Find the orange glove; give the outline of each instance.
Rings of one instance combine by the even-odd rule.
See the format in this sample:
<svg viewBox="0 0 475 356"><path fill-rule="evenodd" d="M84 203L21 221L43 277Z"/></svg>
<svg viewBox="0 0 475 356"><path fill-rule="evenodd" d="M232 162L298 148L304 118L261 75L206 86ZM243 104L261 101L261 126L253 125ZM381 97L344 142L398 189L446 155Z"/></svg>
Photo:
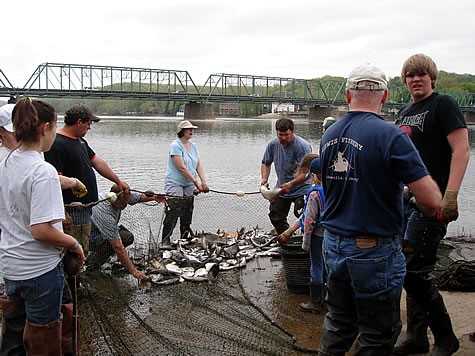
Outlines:
<svg viewBox="0 0 475 356"><path fill-rule="evenodd" d="M289 227L289 228L284 231L284 232L277 236L276 240L280 243L282 244L286 244L289 240L290 238L293 234L293 230Z"/></svg>

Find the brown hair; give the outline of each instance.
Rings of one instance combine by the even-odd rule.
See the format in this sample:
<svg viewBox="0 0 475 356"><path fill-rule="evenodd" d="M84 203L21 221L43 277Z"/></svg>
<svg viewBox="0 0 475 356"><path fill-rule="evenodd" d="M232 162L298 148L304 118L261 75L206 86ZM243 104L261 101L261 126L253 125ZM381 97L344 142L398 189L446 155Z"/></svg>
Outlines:
<svg viewBox="0 0 475 356"><path fill-rule="evenodd" d="M39 140L40 130L41 125L45 123L54 123L56 120L56 115L55 110L49 103L39 100L33 100L29 98L23 98L18 100L12 112L12 121L14 129L14 135L19 144L22 143L33 143Z"/></svg>
<svg viewBox="0 0 475 356"><path fill-rule="evenodd" d="M410 57L405 61L401 70L401 79L404 84L406 80L406 73L418 73L427 72L430 77L434 82L432 85L432 89L436 88L435 87L435 82L437 79L438 74L438 70L436 65L434 61L428 56L423 54L415 54Z"/></svg>
<svg viewBox="0 0 475 356"><path fill-rule="evenodd" d="M277 120L275 124L275 129L278 131L285 132L288 130L294 131L294 123L291 119L285 118L281 118Z"/></svg>
<svg viewBox="0 0 475 356"><path fill-rule="evenodd" d="M297 175L303 173L307 173L309 169L310 165L313 160L314 159L319 157L319 154L313 153L306 155L300 162L296 170L295 175Z"/></svg>

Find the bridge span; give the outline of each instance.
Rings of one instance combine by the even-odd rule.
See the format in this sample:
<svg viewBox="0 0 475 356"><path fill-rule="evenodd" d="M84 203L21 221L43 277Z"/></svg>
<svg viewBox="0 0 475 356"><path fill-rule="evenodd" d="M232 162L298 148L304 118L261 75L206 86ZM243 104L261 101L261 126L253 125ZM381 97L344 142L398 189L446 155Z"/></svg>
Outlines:
<svg viewBox="0 0 475 356"><path fill-rule="evenodd" d="M346 106L345 95L346 80L332 81L320 79L302 79L222 73L209 75L204 85L196 85L188 71L90 65L51 63L43 63L38 66L23 87L14 87L0 68L0 96L22 96L56 98L123 99L150 99L162 101L181 101L193 104L186 109L203 110L202 106L216 102L269 104L277 102L294 104L320 110L326 115L339 106ZM389 97L384 109L390 112L397 109L410 100L410 95L404 87L390 88ZM456 100L464 112L475 113L475 93L457 92L446 92ZM206 114L198 111L197 115Z"/></svg>

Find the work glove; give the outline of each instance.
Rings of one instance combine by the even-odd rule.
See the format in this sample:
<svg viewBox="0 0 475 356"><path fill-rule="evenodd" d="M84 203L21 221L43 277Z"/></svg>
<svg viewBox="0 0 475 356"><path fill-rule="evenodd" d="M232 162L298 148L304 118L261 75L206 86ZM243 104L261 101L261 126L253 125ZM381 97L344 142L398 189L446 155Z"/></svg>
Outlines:
<svg viewBox="0 0 475 356"><path fill-rule="evenodd" d="M284 231L284 232L277 236L276 240L280 243L282 244L286 244L289 240L293 233L292 229L289 226L289 228Z"/></svg>
<svg viewBox="0 0 475 356"><path fill-rule="evenodd" d="M446 190L442 200L439 212L438 211L437 216L441 222L441 223L446 224L457 219L459 215L457 201L458 191Z"/></svg>
<svg viewBox="0 0 475 356"><path fill-rule="evenodd" d="M288 182L283 184L280 186L281 192L280 190L280 195L286 194L290 192L292 190L293 186L294 185L290 182Z"/></svg>
<svg viewBox="0 0 475 356"><path fill-rule="evenodd" d="M202 182L201 186L201 190L203 193L207 193L209 192L209 188L207 184Z"/></svg>
<svg viewBox="0 0 475 356"><path fill-rule="evenodd" d="M76 197L81 198L87 195L88 191L86 187L79 179L75 178L76 180L76 185L71 188L71 189L73 193Z"/></svg>

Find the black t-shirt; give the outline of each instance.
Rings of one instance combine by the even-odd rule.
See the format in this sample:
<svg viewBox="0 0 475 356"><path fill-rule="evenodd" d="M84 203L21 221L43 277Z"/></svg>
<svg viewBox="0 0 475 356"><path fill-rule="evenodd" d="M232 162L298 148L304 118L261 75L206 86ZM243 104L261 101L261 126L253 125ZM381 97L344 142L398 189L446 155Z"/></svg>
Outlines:
<svg viewBox="0 0 475 356"><path fill-rule="evenodd" d="M398 114L398 118L395 123L409 135L431 175L437 183L442 193L444 193L448 182L452 153L447 137L452 130L459 128L467 128L463 114L458 105L451 96L434 93L432 95L418 103L411 103L402 108Z"/></svg>
<svg viewBox="0 0 475 356"><path fill-rule="evenodd" d="M98 191L96 178L94 170L91 164L91 160L95 157L95 152L91 149L86 141L82 137L75 138L63 135L58 133L52 146L49 152L44 152L45 160L55 167L59 174L69 177L79 178L87 187L88 193L85 197L81 198L75 197L70 189L63 190L63 200L66 205L72 202L78 202L86 203L93 202L98 200Z"/></svg>

